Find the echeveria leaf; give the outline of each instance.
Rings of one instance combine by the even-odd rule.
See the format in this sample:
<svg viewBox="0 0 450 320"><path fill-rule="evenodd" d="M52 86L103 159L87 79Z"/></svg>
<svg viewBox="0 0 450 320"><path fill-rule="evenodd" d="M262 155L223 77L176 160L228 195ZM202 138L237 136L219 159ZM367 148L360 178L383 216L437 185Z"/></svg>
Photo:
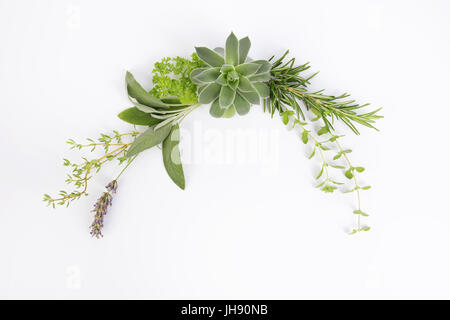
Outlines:
<svg viewBox="0 0 450 320"><path fill-rule="evenodd" d="M246 77L242 76L241 76L239 80L239 84L238 86L239 90L243 91L244 92L255 92L255 89L252 84Z"/></svg>
<svg viewBox="0 0 450 320"><path fill-rule="evenodd" d="M255 74L249 77L248 79L253 82L266 82L270 80L271 78L270 74L269 72L265 72L267 73Z"/></svg>
<svg viewBox="0 0 450 320"><path fill-rule="evenodd" d="M235 70L234 66L230 64L225 64L221 67L220 72L223 73L227 73Z"/></svg>
<svg viewBox="0 0 450 320"><path fill-rule="evenodd" d="M185 179L183 169L181 162L179 147L180 135L179 125L175 124L168 135L164 140L162 144L163 163L167 172L169 176L175 184L179 187L184 190L185 188Z"/></svg>
<svg viewBox="0 0 450 320"><path fill-rule="evenodd" d="M226 85L227 83L227 82L224 75L222 73L216 80L215 82L221 85Z"/></svg>
<svg viewBox="0 0 450 320"><path fill-rule="evenodd" d="M258 74L263 73L269 72L270 71L272 66L271 63L266 60L254 60L256 61L252 61L252 63L259 64L260 66L256 73Z"/></svg>
<svg viewBox="0 0 450 320"><path fill-rule="evenodd" d="M219 67L223 65L225 63L224 58L217 53L205 47L195 47L196 52L199 58L207 64L213 67Z"/></svg>
<svg viewBox="0 0 450 320"><path fill-rule="evenodd" d="M226 118L230 118L234 116L236 110L235 109L234 105L232 105L224 112L223 117Z"/></svg>
<svg viewBox="0 0 450 320"><path fill-rule="evenodd" d="M246 100L238 93L237 93L235 98L234 105L236 110L239 115L244 115L248 113L250 109L250 103Z"/></svg>
<svg viewBox="0 0 450 320"><path fill-rule="evenodd" d="M195 79L205 83L214 82L220 75L220 68L216 67L218 68L210 68L206 70L195 76Z"/></svg>
<svg viewBox="0 0 450 320"><path fill-rule="evenodd" d="M149 113L146 113L141 111L137 108L135 107L131 107L119 113L118 117L122 120L131 124L138 125L152 126L162 121L161 119L157 119L152 117Z"/></svg>
<svg viewBox="0 0 450 320"><path fill-rule="evenodd" d="M252 84L255 89L256 89L258 93L261 98L265 98L269 97L270 93L270 89L269 88L265 83L260 82L256 82Z"/></svg>
<svg viewBox="0 0 450 320"><path fill-rule="evenodd" d="M198 94L199 96L200 94L208 85L209 84L206 84L202 83L200 86L199 84L197 88Z"/></svg>
<svg viewBox="0 0 450 320"><path fill-rule="evenodd" d="M217 98L211 105L210 110L210 114L214 117L218 118L222 117L225 111L226 110L220 107L219 98Z"/></svg>
<svg viewBox="0 0 450 320"><path fill-rule="evenodd" d="M163 141L168 135L171 130L172 125L173 124L169 123L160 128L155 130L155 126L149 128L143 133L137 137L130 147L127 152L127 156L128 158L138 154L143 151L157 145Z"/></svg>
<svg viewBox="0 0 450 320"><path fill-rule="evenodd" d="M234 90L236 90L238 86L239 82L238 78L237 80L233 81L234 82L230 82L226 83L228 84L228 86Z"/></svg>
<svg viewBox="0 0 450 320"><path fill-rule="evenodd" d="M254 74L260 67L260 65L258 64L253 63L249 62L251 63L246 63L238 65L235 69L240 75L244 76L248 76Z"/></svg>
<svg viewBox="0 0 450 320"><path fill-rule="evenodd" d="M201 84L203 83L195 78L204 71L208 69L209 68L198 68L196 69L195 69L191 72L190 77L193 83L194 82L196 84Z"/></svg>
<svg viewBox="0 0 450 320"><path fill-rule="evenodd" d="M160 99L156 98L149 93L136 81L134 77L131 73L127 71L126 75L126 79L127 91L129 96L135 99L141 104L156 108L169 108L170 105L163 103Z"/></svg>
<svg viewBox="0 0 450 320"><path fill-rule="evenodd" d="M249 51L251 46L250 38L246 37L239 40L239 64L241 64L245 62Z"/></svg>
<svg viewBox="0 0 450 320"><path fill-rule="evenodd" d="M223 47L218 47L214 48L215 53L216 52L223 57L225 56L225 51Z"/></svg>
<svg viewBox="0 0 450 320"><path fill-rule="evenodd" d="M246 100L251 104L259 104L260 102L260 98L257 92L256 91L252 92L245 92L241 91L238 89L239 90L239 94Z"/></svg>
<svg viewBox="0 0 450 320"><path fill-rule="evenodd" d="M221 90L220 91L219 101L220 105L221 108L226 109L234 102L236 91L231 88L228 86L222 86Z"/></svg>
<svg viewBox="0 0 450 320"><path fill-rule="evenodd" d="M202 104L208 104L215 100L215 99L219 96L221 87L220 85L215 83L211 83L206 86L199 94L198 101Z"/></svg>
<svg viewBox="0 0 450 320"><path fill-rule="evenodd" d="M239 63L239 46L237 37L235 36L233 32L228 36L228 37L226 41L225 48L225 61L227 64L238 65Z"/></svg>

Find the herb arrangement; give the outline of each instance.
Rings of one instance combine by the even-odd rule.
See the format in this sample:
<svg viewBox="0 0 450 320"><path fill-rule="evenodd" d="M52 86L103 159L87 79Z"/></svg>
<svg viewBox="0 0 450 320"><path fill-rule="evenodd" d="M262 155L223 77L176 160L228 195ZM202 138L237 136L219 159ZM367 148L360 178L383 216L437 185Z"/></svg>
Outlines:
<svg viewBox="0 0 450 320"><path fill-rule="evenodd" d="M65 182L73 187L73 191L60 191L56 197L45 194L43 199L49 206L63 205L68 206L73 201L87 195L89 181L108 163L115 162L122 167L116 177L105 187L105 191L93 206L94 220L90 227L91 236L102 238L102 228L108 208L112 203L113 194L117 191L119 178L138 155L145 150L161 145L163 163L170 178L181 189L185 189L185 179L178 146L180 141L179 125L187 115L201 106L210 104L210 115L217 118L230 118L236 115L242 116L248 113L252 105L262 104L263 110L273 117L276 113L285 125L299 128L301 133L299 139L302 143L311 145L312 151L308 158L319 160L321 165L316 177L318 189L330 194L339 189L346 193L354 193L357 201L356 209L352 212L357 218L352 234L371 229L360 220L368 215L361 207L361 192L370 189L369 185L360 185L358 177L365 169L351 162L350 157L352 150L344 148L341 142L342 136L335 131L334 123L341 120L354 134L359 134L358 125L374 128L375 121L380 118L379 109L367 112L361 110L369 104L359 105L346 94L332 96L325 94L323 90L315 92L308 91L308 85L316 73L306 76L310 64L296 65L295 58L287 59L288 52L278 58L272 57L267 60L252 60L248 55L251 44L248 36L239 40L232 32L226 40L225 46L212 49L197 46L189 59L179 57L162 59L153 66L153 89L145 90L128 71L125 77L127 92L132 105L117 116L122 120L135 126L131 131L122 133L102 134L96 139L88 139L83 144L70 140L66 141L72 149L93 151L101 149L101 155L93 159L82 157L78 164L64 158L64 165L70 170ZM351 185L332 179L330 170L339 170Z"/></svg>

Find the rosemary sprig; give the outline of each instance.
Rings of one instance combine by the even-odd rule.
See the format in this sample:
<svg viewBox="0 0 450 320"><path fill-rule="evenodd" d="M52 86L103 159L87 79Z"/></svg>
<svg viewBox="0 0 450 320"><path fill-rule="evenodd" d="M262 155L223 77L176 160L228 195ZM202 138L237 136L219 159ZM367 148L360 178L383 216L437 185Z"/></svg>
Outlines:
<svg viewBox="0 0 450 320"><path fill-rule="evenodd" d="M302 131L301 139L304 144L312 142L313 149L308 159L313 158L318 152L321 162L321 168L315 179L319 181L317 187L328 194L345 184L330 179L329 167L344 170L344 176L354 181L354 187L344 192L357 192L357 209L352 212L358 216L357 227L349 234L353 234L363 231L369 231L370 227L361 225L361 216L365 217L369 215L361 210L361 190L368 190L370 186L360 187L356 174L364 171L364 167L356 167L352 165L348 156L351 150L342 148L338 140L344 136L334 134L333 120L340 120L348 126L354 133L359 134L355 124L359 124L376 129L372 124L378 119L383 117L377 114L380 109L360 114L355 111L367 106L368 104L361 105L355 104L355 100L345 100L350 95L346 94L339 96L330 96L322 94L323 90L311 93L307 89L310 81L317 73L307 77L302 76L302 72L310 68L308 63L294 67L295 57L284 63L283 59L288 55L288 50L283 56L272 63L271 78L268 84L270 89L270 97L264 101L264 110L269 112L273 115L277 110L286 126L290 121L294 126L298 125ZM327 159L325 153L331 149L324 145L328 143L334 143L338 150L332 160L337 160L343 156L347 166L330 163ZM323 120L323 126L313 133L314 129L308 129L309 124L304 111L311 111L316 117L310 121ZM319 136L327 136L327 140L320 140ZM269 61L273 60L272 56Z"/></svg>
<svg viewBox="0 0 450 320"><path fill-rule="evenodd" d="M334 129L333 124L335 120L340 120L348 126L355 134L360 134L355 124L360 124L375 129L377 129L372 125L379 119L383 117L377 114L381 108L368 112L356 112L370 104L359 105L353 100L347 99L350 95L346 93L338 96L334 96L323 94L324 89L316 92L308 92L306 88L310 81L317 73L317 72L306 78L300 74L310 68L309 63L294 67L295 57L284 63L283 60L289 52L288 50L282 57L273 62L271 72L272 78L269 82L270 91L271 91L269 112L273 115L276 110L281 111L281 105L286 104L292 107L303 120L306 119L301 106L297 100L303 101L307 110L311 110L316 116L322 119L326 127L329 131ZM273 60L273 57L268 60Z"/></svg>

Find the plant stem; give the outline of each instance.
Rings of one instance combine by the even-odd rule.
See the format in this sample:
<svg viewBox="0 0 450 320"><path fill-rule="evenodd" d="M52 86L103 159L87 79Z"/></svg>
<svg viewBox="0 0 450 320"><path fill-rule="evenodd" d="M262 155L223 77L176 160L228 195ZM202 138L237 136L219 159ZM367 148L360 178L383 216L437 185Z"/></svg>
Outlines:
<svg viewBox="0 0 450 320"><path fill-rule="evenodd" d="M353 178L357 195L358 205L358 210L361 211L360 189L356 176L356 174L353 174ZM346 153L343 153L343 155L346 161L350 168L352 168L352 165ZM338 140L335 140L335 142L338 147L340 152L344 151ZM361 231L360 217L362 216L358 215L358 231Z"/></svg>
<svg viewBox="0 0 450 320"><path fill-rule="evenodd" d="M123 173L129 166L134 160L137 156L136 154L135 156L134 156L130 159L126 165L121 171L115 179L116 180L120 179L119 178Z"/></svg>

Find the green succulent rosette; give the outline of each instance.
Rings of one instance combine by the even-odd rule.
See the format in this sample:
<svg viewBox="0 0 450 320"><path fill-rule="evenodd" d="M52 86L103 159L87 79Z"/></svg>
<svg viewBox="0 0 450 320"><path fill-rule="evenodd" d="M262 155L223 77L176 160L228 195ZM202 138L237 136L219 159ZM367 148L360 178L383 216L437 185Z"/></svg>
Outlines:
<svg viewBox="0 0 450 320"><path fill-rule="evenodd" d="M268 98L270 93L269 88L266 84L271 78L270 73L271 63L266 60L252 60L247 56L251 46L250 38L246 37L239 40L232 32L228 37L225 44L225 48L217 48L213 50L205 47L196 47L195 49L198 56L207 66L199 68L193 70L190 75L191 80L198 86L198 102L202 104L211 104L210 110L210 114L215 117L232 117L236 112L240 115L244 115L249 112L251 105L260 103L261 98Z"/></svg>

